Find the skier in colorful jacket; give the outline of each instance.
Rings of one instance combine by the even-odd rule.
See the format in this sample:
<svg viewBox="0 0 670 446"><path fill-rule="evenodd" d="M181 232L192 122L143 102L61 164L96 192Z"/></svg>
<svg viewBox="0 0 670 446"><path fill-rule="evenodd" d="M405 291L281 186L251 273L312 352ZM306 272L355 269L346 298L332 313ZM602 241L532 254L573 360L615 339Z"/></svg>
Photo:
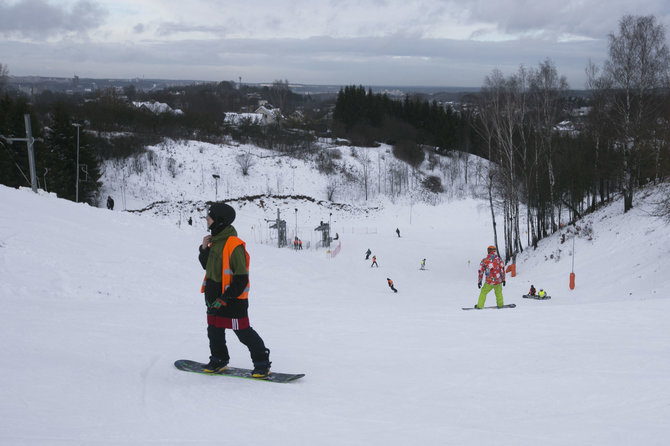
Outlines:
<svg viewBox="0 0 670 446"><path fill-rule="evenodd" d="M503 299L502 288L505 284L505 266L503 261L497 254L495 245L487 247L487 256L480 262L480 266L478 274L478 286L481 290L476 308L482 309L485 303L487 294L492 290L494 290L497 305L500 309L504 304ZM482 287L482 279L485 275L485 282Z"/></svg>
<svg viewBox="0 0 670 446"><path fill-rule="evenodd" d="M253 376L258 378L267 377L270 369L269 352L262 339L250 325L248 314L249 268L249 256L244 242L237 237L237 233L232 224L236 214L232 207L224 203L213 203L209 209L207 217L208 228L211 234L204 237L199 250L199 260L206 273L201 289L204 294L207 307L207 330L211 355L209 364L205 368L206 372L216 373L225 370L230 359L225 337L225 329L232 329L236 336L249 350L254 367Z"/></svg>

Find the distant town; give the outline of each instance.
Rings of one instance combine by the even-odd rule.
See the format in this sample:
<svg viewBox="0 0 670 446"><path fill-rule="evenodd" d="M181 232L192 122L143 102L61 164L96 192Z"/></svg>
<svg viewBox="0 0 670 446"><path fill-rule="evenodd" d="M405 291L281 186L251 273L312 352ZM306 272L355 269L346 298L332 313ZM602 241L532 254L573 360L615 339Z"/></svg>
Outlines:
<svg viewBox="0 0 670 446"><path fill-rule="evenodd" d="M46 91L70 94L83 94L111 88L121 91L126 87L134 86L137 91L148 92L174 87L216 83L215 81L158 79L135 78L121 79L106 79L84 78L75 75L71 78L31 76L9 76L9 87L31 96ZM372 86L364 85L375 93L382 93L392 97L402 97L409 93L415 93L448 100L457 100L465 94L477 92L480 88L466 87L434 86ZM336 95L344 85L316 85L296 83L289 83L291 91L297 94L326 95ZM240 78L237 80L221 80L234 83L260 87L271 86L273 82L261 83L246 83Z"/></svg>

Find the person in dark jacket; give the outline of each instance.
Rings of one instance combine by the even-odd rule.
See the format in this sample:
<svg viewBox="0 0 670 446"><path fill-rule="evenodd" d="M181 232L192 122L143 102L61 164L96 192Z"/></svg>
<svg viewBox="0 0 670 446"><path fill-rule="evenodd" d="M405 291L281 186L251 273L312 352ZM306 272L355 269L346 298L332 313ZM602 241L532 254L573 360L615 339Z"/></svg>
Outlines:
<svg viewBox="0 0 670 446"><path fill-rule="evenodd" d="M235 218L235 211L230 205L217 202L210 206L207 217L208 228L211 234L204 237L199 250L199 260L206 273L201 291L204 292L207 309L207 330L211 355L210 360L205 368L205 372L216 373L226 369L229 361L229 355L225 335L226 329L232 329L236 336L249 350L254 367L252 376L256 378L266 378L270 373L269 351L260 336L250 325L248 314L249 258L244 242L237 237L237 233L232 224Z"/></svg>
<svg viewBox="0 0 670 446"><path fill-rule="evenodd" d="M396 293L398 292L394 285L393 281L389 278L387 278L387 282L389 287Z"/></svg>

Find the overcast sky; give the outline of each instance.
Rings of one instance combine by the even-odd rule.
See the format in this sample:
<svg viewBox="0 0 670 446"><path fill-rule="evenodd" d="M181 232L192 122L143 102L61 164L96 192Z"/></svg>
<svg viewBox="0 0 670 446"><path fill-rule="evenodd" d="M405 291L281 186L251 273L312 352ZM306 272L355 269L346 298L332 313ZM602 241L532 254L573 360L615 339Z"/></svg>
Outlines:
<svg viewBox="0 0 670 446"><path fill-rule="evenodd" d="M350 85L455 86L479 87L495 67L510 75L522 64L533 68L548 57L573 88L584 88L584 70L590 60L600 65L607 55L607 34L615 32L622 15L654 15L670 38L670 0L551 0L223 0L0 0L0 61L13 76L34 75L63 77L192 79L218 81L270 82L285 79L293 83Z"/></svg>

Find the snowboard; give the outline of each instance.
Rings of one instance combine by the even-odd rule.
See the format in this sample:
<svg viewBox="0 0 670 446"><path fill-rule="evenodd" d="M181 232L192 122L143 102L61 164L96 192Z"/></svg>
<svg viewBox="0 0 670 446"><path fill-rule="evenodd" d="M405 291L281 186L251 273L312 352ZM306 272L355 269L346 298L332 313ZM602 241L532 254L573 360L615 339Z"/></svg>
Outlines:
<svg viewBox="0 0 670 446"><path fill-rule="evenodd" d="M551 296L540 297L536 295L534 296L532 296L527 294L522 296L523 298L539 300L544 300L551 299Z"/></svg>
<svg viewBox="0 0 670 446"><path fill-rule="evenodd" d="M305 374L294 374L271 372L269 376L265 378L256 378L252 377L252 370L233 367L229 367L223 371L218 373L207 373L203 371L206 364L190 360L181 359L174 362L174 364L177 369L184 371L209 375L227 376L239 378L280 383L286 383L294 381L305 376Z"/></svg>
<svg viewBox="0 0 670 446"><path fill-rule="evenodd" d="M509 308L515 308L516 306L516 304L507 304L500 307L500 308L500 309ZM495 306L486 306L481 309L498 309L499 307ZM474 310L477 308L473 307L464 307L461 309L466 310Z"/></svg>

